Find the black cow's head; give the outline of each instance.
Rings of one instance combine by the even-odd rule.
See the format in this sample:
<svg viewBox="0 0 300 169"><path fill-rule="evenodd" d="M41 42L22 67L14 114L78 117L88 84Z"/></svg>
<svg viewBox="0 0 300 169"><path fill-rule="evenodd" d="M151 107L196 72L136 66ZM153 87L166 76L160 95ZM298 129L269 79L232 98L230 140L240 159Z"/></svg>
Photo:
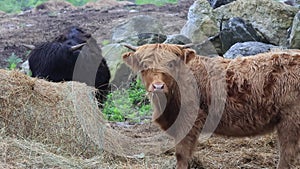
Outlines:
<svg viewBox="0 0 300 169"><path fill-rule="evenodd" d="M80 28L76 27L73 26L68 29L61 35L55 38L54 42L58 42L65 43L65 42L72 43L74 45L85 43L90 37L91 39L91 34L87 33Z"/></svg>
<svg viewBox="0 0 300 169"><path fill-rule="evenodd" d="M91 34L87 33L80 28L75 26L72 26L64 31L61 35L55 38L53 42L57 42L60 43L66 48L73 52L73 55L78 56L79 53L84 43L85 44L90 37L91 39Z"/></svg>

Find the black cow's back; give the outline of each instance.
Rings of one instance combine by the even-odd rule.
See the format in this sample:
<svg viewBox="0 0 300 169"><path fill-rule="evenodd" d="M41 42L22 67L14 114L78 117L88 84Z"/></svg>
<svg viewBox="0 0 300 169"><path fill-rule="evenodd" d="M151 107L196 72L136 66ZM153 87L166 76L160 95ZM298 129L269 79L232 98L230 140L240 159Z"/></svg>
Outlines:
<svg viewBox="0 0 300 169"><path fill-rule="evenodd" d="M91 35L83 31L80 28L72 27L61 35L57 37L51 42L46 42L36 47L29 55L29 67L32 72L32 76L49 80L54 82L69 81L73 81L73 76L74 68L80 52L81 48L75 50L71 50L71 47L79 44L86 43L89 38L91 38ZM110 90L109 82L111 75L106 60L102 56L100 52L98 57L101 57L101 62L98 67L94 84L92 84L87 81L82 80L81 82L85 82L89 85L96 87L98 90L96 96L99 102L103 103L105 99L107 94ZM89 69L89 65L85 65L86 68ZM85 58L90 61L91 58Z"/></svg>

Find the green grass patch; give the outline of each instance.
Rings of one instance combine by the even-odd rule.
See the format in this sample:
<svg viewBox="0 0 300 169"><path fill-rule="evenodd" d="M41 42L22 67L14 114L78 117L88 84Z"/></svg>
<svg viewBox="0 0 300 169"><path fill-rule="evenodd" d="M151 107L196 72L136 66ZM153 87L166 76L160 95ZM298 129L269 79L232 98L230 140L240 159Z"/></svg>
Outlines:
<svg viewBox="0 0 300 169"><path fill-rule="evenodd" d="M26 9L27 8L31 8L36 6L46 1L47 0L0 0L0 10L5 12L8 13L17 13L21 11Z"/></svg>
<svg viewBox="0 0 300 169"><path fill-rule="evenodd" d="M22 11L28 8L33 8L47 1L48 0L0 0L0 10L5 12L8 13L17 13ZM98 0L65 0L76 6L81 6L89 2L94 2Z"/></svg>
<svg viewBox="0 0 300 169"><path fill-rule="evenodd" d="M16 69L18 64L22 62L22 59L20 58L16 55L14 54L16 53L12 53L5 61L8 63L8 67L6 67L10 70L14 70Z"/></svg>
<svg viewBox="0 0 300 169"><path fill-rule="evenodd" d="M104 39L106 40L104 40L101 42L102 46L106 46L106 45L110 44L110 40Z"/></svg>
<svg viewBox="0 0 300 169"><path fill-rule="evenodd" d="M33 8L47 1L48 0L0 0L0 11L3 11L7 13L17 13L29 8ZM167 3L170 3L174 4L178 2L178 0L136 0L136 4L140 5L145 4L153 4L159 6L161 6ZM100 0L67 0L65 1L69 2L75 6L80 6L84 5L89 2L95 2Z"/></svg>
<svg viewBox="0 0 300 169"><path fill-rule="evenodd" d="M146 95L146 91L140 79L135 80L137 81L132 82L130 87L128 88L130 89L122 89L116 90L109 94L107 100L104 105L104 107L102 111L105 116L107 120L112 121L124 122L124 121L136 123L145 122L146 117L152 116L151 115L151 106L148 99Z"/></svg>
<svg viewBox="0 0 300 169"><path fill-rule="evenodd" d="M175 4L179 1L177 0L136 0L136 2L135 0L136 4L140 5L145 4L153 4L159 6L161 6L167 3Z"/></svg>
<svg viewBox="0 0 300 169"><path fill-rule="evenodd" d="M75 6L80 6L84 5L89 2L95 2L98 0L65 0L67 1L74 5Z"/></svg>

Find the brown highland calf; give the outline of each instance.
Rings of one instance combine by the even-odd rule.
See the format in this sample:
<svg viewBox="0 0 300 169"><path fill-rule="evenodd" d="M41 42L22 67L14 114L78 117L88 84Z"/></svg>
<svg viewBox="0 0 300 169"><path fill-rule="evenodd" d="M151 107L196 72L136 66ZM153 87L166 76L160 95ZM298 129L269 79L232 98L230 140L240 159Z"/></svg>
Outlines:
<svg viewBox="0 0 300 169"><path fill-rule="evenodd" d="M239 137L261 135L277 130L280 149L280 159L277 169L284 169L293 168L292 164L300 153L300 50L293 50L277 51L261 54L255 56L238 58L230 60L219 57L210 58L196 55L194 51L183 46L167 44L150 44L137 47L126 46L134 51L123 54L123 61L136 72L141 72L141 77L148 92L154 108L153 119L159 126L175 139L176 156L178 169L186 169L199 135L213 133L228 136Z"/></svg>

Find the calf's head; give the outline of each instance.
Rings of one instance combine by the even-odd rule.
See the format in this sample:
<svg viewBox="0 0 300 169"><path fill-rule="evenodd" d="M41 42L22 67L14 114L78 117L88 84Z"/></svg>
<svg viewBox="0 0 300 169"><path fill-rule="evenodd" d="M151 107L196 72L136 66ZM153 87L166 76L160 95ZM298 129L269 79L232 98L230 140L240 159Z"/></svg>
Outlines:
<svg viewBox="0 0 300 169"><path fill-rule="evenodd" d="M187 49L183 46L179 45L165 44L148 44L136 48L127 46L134 51L123 54L123 60L133 71L141 73L141 76L147 91L150 92L163 92L167 95L171 90L175 84L176 78L180 73L182 64L186 64L195 57L195 53L192 49Z"/></svg>
<svg viewBox="0 0 300 169"><path fill-rule="evenodd" d="M150 99L154 107L154 113L152 117L154 121L155 121L165 130L169 128L171 124L175 121L181 105L180 100L181 95L180 92L185 92L179 90L181 84L186 82L182 78L184 75L187 63L195 57L195 53L194 50L188 49L183 46L178 45L166 44L147 44L137 48L128 46L128 47L134 51L123 54L123 60L133 71L141 74L141 77L146 89L149 93Z"/></svg>

